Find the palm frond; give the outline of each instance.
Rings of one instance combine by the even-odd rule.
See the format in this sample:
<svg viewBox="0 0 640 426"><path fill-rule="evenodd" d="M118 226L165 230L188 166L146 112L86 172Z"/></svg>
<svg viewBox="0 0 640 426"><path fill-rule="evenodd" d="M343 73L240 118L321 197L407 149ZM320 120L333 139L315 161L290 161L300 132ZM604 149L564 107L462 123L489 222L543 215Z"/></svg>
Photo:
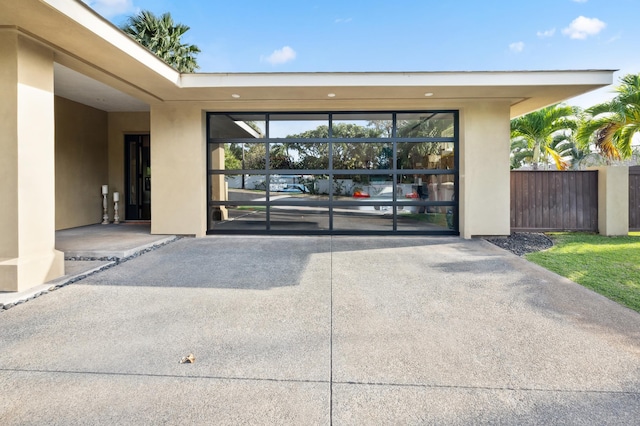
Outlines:
<svg viewBox="0 0 640 426"><path fill-rule="evenodd" d="M148 10L142 10L137 15L131 16L121 28L126 33L161 59L180 72L193 72L198 67L195 55L201 51L197 46L181 43L181 38L190 28L184 24L176 23L168 12L158 17Z"/></svg>
<svg viewBox="0 0 640 426"><path fill-rule="evenodd" d="M559 153L549 147L546 147L546 149L547 153L551 156L555 163L558 170L565 170L569 169L570 165L570 163L563 158Z"/></svg>

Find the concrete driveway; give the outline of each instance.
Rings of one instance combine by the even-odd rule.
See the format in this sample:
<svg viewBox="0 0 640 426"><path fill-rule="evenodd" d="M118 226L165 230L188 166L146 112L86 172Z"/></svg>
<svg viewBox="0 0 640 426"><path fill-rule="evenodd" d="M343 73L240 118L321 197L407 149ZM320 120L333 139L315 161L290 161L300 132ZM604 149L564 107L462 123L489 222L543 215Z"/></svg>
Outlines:
<svg viewBox="0 0 640 426"><path fill-rule="evenodd" d="M0 313L0 425L27 424L458 424L481 423L512 424L637 424L640 414L640 315L480 240L466 241L453 238L268 237L215 237L199 239L182 239L39 298ZM192 364L179 364L180 359L191 352L197 360Z"/></svg>

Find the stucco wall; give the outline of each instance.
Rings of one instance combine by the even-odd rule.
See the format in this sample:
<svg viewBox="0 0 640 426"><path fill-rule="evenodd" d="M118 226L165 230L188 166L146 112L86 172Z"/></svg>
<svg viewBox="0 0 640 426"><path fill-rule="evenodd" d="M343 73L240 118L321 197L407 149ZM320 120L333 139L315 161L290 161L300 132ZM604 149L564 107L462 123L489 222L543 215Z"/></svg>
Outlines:
<svg viewBox="0 0 640 426"><path fill-rule="evenodd" d="M18 35L8 31L0 31L0 92L3 98L0 104L0 197L4 200L0 204L0 234L3 238L0 242L0 259L17 257L19 248L18 239L18 192L18 144L16 143L18 136L18 83Z"/></svg>
<svg viewBox="0 0 640 426"><path fill-rule="evenodd" d="M181 103L168 103L152 107L151 120L152 147L151 158L153 172L152 215L152 234L172 233L200 236L206 234L206 194L205 113L202 105ZM476 236L505 235L510 234L509 183L510 106L508 102L464 103L460 108L460 232L462 237L469 238Z"/></svg>
<svg viewBox="0 0 640 426"><path fill-rule="evenodd" d="M466 105L461 111L460 120L460 150L460 233L463 238L470 238L474 236L510 235L510 183L509 166L510 122L509 118L510 108L508 103L479 103Z"/></svg>
<svg viewBox="0 0 640 426"><path fill-rule="evenodd" d="M153 106L151 112L151 154L152 176L152 234L176 234L202 236L206 234L206 181L205 114L199 106L167 103L160 106Z"/></svg>
<svg viewBox="0 0 640 426"><path fill-rule="evenodd" d="M56 229L64 229L98 223L102 221L102 208L101 185L108 182L107 135L107 113L60 97L55 97L55 133L56 143L55 148L56 170Z"/></svg>
<svg viewBox="0 0 640 426"><path fill-rule="evenodd" d="M124 138L126 134L149 134L150 130L150 116L149 112L108 112L108 179L110 195L114 192L120 192L121 200L124 200L125 194L125 151ZM122 221L125 217L124 212L124 206L122 202L119 207L119 214ZM110 202L109 209L109 217L113 220L113 206ZM153 139L152 137L151 144L153 151Z"/></svg>
<svg viewBox="0 0 640 426"><path fill-rule="evenodd" d="M23 37L12 29L0 29L0 92L3 96L0 118L0 232L0 291L21 291L65 274L63 254L55 249L55 210L54 137L53 52L30 39Z"/></svg>
<svg viewBox="0 0 640 426"><path fill-rule="evenodd" d="M627 236L629 231L629 168L626 166L610 166L608 167L595 167L591 169L598 170L598 222L599 234L607 236Z"/></svg>

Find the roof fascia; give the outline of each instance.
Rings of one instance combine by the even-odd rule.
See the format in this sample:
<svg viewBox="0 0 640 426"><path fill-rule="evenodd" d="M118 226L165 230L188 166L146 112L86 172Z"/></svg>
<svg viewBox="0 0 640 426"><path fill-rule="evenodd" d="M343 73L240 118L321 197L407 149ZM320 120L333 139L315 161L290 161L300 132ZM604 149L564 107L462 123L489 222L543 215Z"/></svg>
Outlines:
<svg viewBox="0 0 640 426"><path fill-rule="evenodd" d="M167 64L142 45L131 38L113 24L95 12L90 7L80 0L40 0L40 1L93 33L137 61L141 63L152 71L178 86L180 79L180 73Z"/></svg>

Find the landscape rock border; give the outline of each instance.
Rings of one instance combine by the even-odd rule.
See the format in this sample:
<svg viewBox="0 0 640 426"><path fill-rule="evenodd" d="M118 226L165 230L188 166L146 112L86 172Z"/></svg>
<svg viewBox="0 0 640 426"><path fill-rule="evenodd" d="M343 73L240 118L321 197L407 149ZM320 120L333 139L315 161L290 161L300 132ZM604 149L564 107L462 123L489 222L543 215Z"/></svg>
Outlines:
<svg viewBox="0 0 640 426"><path fill-rule="evenodd" d="M549 249L554 245L552 239L543 233L535 233L515 232L506 237L486 238L487 241L516 255L521 257L526 254Z"/></svg>
<svg viewBox="0 0 640 426"><path fill-rule="evenodd" d="M0 303L0 312L7 310L24 303L28 301L57 290L68 285L75 283L93 275L111 268L140 256L144 254L157 249L183 238L177 235L175 238L153 245L137 252L129 256L121 258L115 257L65 257L65 261L103 261L110 262L100 267L92 270L88 272L73 276L68 279L56 282L47 289L27 296L14 302L5 304Z"/></svg>

